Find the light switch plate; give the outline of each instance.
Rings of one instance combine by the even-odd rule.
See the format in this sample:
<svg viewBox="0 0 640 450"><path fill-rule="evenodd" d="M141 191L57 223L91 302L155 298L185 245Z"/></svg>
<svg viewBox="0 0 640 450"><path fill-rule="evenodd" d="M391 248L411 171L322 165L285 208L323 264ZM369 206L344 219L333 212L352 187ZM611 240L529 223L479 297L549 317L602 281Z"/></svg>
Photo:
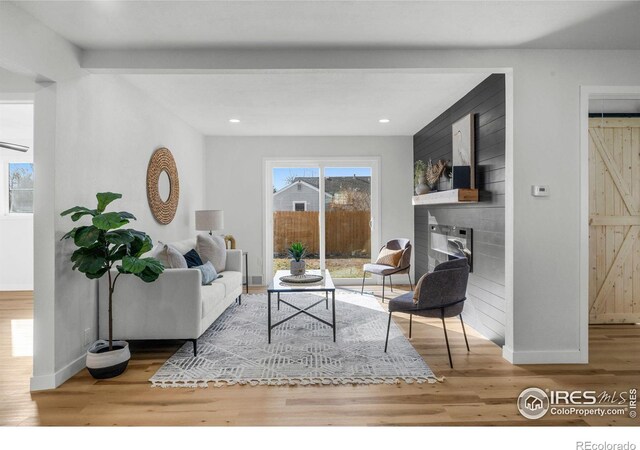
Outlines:
<svg viewBox="0 0 640 450"><path fill-rule="evenodd" d="M545 197L549 195L549 186L547 185L533 185L531 191L532 196L537 197Z"/></svg>

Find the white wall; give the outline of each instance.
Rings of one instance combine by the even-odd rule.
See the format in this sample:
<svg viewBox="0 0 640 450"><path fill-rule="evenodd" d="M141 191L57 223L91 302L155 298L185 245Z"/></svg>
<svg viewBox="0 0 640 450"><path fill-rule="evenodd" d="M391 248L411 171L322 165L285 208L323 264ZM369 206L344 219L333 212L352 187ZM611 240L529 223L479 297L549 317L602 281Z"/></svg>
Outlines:
<svg viewBox="0 0 640 450"><path fill-rule="evenodd" d="M3 103L0 97L0 141L28 146L30 150L26 153L0 148L0 291L21 290L33 290L33 214L9 214L8 187L8 163L32 163L34 154L33 135L33 103Z"/></svg>
<svg viewBox="0 0 640 450"><path fill-rule="evenodd" d="M131 212L138 218L131 227L147 232L154 240L168 241L186 238L195 234L194 211L203 207L203 172L202 168L204 137L179 119L152 102L134 87L114 75L91 75L76 80L57 83L57 112L55 174L55 229L56 247L55 270L55 371L68 371L69 364L83 366L84 344L84 330L89 328L93 340L97 337L96 305L96 283L87 279L82 273L72 271L69 257L74 248L72 241L58 241L74 225L68 217L58 217L59 212L76 205L94 207L96 192L109 191L122 193L124 198L115 202L112 207ZM146 174L148 162L155 149L165 146L171 150L175 158L180 178L180 199L176 216L170 225L160 225L152 217L146 197Z"/></svg>
<svg viewBox="0 0 640 450"><path fill-rule="evenodd" d="M235 235L237 247L249 252L249 264L250 276L261 275L265 281L265 267L264 260L265 248L263 224L264 183L263 158L274 157L285 157L290 159L316 157L350 157L367 156L380 157L381 211L381 242L397 237L409 237L413 242L413 208L411 204L413 177L412 173L413 141L411 136L401 137L216 137L210 136L206 138L205 164L205 203L207 208L225 210L225 233Z"/></svg>

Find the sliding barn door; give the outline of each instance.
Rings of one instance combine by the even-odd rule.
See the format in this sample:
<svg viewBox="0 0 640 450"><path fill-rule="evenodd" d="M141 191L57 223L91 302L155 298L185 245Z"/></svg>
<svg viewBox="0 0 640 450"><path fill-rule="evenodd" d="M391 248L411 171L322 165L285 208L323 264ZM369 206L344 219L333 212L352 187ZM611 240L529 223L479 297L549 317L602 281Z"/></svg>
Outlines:
<svg viewBox="0 0 640 450"><path fill-rule="evenodd" d="M640 118L592 118L589 125L590 203L590 277L589 281L590 309L590 323L640 323Z"/></svg>

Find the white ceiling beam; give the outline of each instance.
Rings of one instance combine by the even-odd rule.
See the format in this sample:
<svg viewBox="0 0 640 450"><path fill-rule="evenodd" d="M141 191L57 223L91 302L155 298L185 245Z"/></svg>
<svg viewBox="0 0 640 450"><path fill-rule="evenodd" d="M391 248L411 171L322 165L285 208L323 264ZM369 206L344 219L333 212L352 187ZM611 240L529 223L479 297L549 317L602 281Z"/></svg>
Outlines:
<svg viewBox="0 0 640 450"><path fill-rule="evenodd" d="M80 76L86 72L79 65L81 50L47 27L20 8L9 2L0 1L0 66L13 72L30 77L38 81L60 81Z"/></svg>
<svg viewBox="0 0 640 450"><path fill-rule="evenodd" d="M308 71L340 70L417 71L435 73L505 72L511 64L503 64L528 51L524 50L428 50L401 49L393 50L358 49L293 49L252 50L248 49L182 50L86 50L82 52L81 67L93 73L132 74L193 73L230 73L250 71ZM535 49L530 52L541 52Z"/></svg>

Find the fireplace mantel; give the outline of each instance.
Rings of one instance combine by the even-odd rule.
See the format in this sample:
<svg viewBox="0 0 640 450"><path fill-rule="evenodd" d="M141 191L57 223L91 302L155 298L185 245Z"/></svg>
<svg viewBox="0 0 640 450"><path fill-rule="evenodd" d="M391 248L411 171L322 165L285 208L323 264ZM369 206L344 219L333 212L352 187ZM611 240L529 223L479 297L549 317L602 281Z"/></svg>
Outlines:
<svg viewBox="0 0 640 450"><path fill-rule="evenodd" d="M457 204L468 203L478 203L478 189L453 189L451 190L441 191L418 195L412 197L412 202L413 206L420 205Z"/></svg>

